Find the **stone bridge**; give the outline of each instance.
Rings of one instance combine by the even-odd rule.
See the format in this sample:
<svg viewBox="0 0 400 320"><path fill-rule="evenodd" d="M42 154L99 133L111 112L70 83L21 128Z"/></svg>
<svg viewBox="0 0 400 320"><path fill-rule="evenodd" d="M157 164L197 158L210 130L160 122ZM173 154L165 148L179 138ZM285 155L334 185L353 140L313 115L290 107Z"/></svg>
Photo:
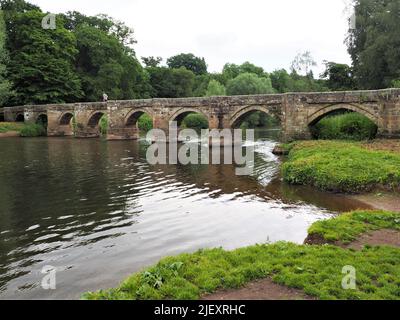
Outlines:
<svg viewBox="0 0 400 320"><path fill-rule="evenodd" d="M378 126L378 137L400 137L400 89L387 89L383 90L315 93L297 93L220 97L133 100L125 101L111 101L104 103L84 103L41 105L30 105L18 107L4 108L3 115L5 121L24 121L30 123L41 121L47 121L48 136L68 136L73 135L80 138L99 137L99 121L103 115L108 115L108 139L138 139L137 119L145 113L152 117L154 128L168 130L170 121L181 121L187 114L194 113L203 114L208 120L210 129L236 128L244 116L254 111L261 111L280 119L282 128L282 139L286 141L296 139L307 139L311 137L310 126L317 122L325 116L335 111L344 109L361 113L373 121Z"/></svg>

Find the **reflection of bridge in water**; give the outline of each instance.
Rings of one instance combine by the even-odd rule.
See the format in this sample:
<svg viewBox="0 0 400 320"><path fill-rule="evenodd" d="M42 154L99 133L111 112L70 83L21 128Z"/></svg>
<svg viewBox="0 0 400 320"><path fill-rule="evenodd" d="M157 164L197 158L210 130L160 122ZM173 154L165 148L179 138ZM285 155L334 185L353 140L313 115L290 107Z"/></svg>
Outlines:
<svg viewBox="0 0 400 320"><path fill-rule="evenodd" d="M149 114L153 120L153 127L167 131L171 121L181 121L187 114L196 113L204 115L208 120L210 129L216 129L235 128L242 118L251 112L261 111L280 119L284 139L306 139L311 137L309 127L325 116L338 110L348 110L360 113L372 120L378 126L378 135L382 137L400 137L400 89L384 89L386 90L342 92L312 93L296 93L246 96L168 99L158 99L119 101L110 101L106 103L85 103L45 105L4 108L4 120L9 121L17 121L36 122L40 119L48 119L48 136L62 136L74 134L78 137L94 137L99 136L99 122L103 115L108 115L108 139L138 139L137 121L142 114Z"/></svg>

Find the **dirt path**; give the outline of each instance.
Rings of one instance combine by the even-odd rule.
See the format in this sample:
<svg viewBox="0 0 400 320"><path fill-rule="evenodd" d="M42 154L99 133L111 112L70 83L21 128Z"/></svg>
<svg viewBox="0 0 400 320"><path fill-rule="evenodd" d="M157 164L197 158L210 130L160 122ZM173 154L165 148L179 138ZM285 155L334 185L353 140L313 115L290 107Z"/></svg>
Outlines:
<svg viewBox="0 0 400 320"><path fill-rule="evenodd" d="M388 229L378 230L374 231L361 235L358 239L347 245L342 246L342 247L356 250L360 250L364 248L364 246L379 246L384 245L396 247L400 247L400 231Z"/></svg>
<svg viewBox="0 0 400 320"><path fill-rule="evenodd" d="M248 284L244 287L239 289L223 290L209 295L203 296L201 300L315 300L316 298L308 296L300 290L293 289L273 283L271 279L264 279L252 282Z"/></svg>

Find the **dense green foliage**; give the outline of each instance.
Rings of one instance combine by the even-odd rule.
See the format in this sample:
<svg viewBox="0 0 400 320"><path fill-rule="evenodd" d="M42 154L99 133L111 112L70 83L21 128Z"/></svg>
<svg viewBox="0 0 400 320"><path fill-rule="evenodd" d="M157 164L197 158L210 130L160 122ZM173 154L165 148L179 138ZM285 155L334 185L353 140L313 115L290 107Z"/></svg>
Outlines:
<svg viewBox="0 0 400 320"><path fill-rule="evenodd" d="M323 299L400 299L399 285L400 281L400 249L392 247L366 247L361 251L354 251L329 245L319 246L298 245L283 242L270 245L258 245L227 252L223 249L201 250L192 254L183 254L176 257L169 257L162 260L158 264L128 278L117 288L84 294L83 299L196 299L205 294L214 292L219 289L238 288L253 280L269 277L276 283L303 290L307 294ZM343 219L337 223L334 219L328 227L312 226L310 230L332 230L338 227L338 239L341 239L343 228L350 229L356 219L358 226L361 222L363 214L367 222L372 221L376 227L390 227L399 223L395 219L395 214L382 212L367 213L354 213L353 219ZM342 268L347 265L352 265L357 271L357 286L355 290L344 290L341 285L343 277Z"/></svg>
<svg viewBox="0 0 400 320"><path fill-rule="evenodd" d="M293 71L290 75L285 69L279 69L281 70L276 70L270 74L272 85L275 90L280 93L291 92L323 92L329 90L326 84L326 80L314 79L313 75L302 76Z"/></svg>
<svg viewBox="0 0 400 320"><path fill-rule="evenodd" d="M355 112L350 112L346 113L325 117L313 126L311 128L314 138L329 140L363 140L375 138L377 131L377 127L375 123L365 116Z"/></svg>
<svg viewBox="0 0 400 320"><path fill-rule="evenodd" d="M207 129L209 126L208 121L206 117L200 114L197 114L193 113L188 115L183 119L182 124L183 129L184 128L198 129Z"/></svg>
<svg viewBox="0 0 400 320"><path fill-rule="evenodd" d="M45 127L41 124L27 124L23 125L19 132L21 137L34 137L45 136L47 135L47 131Z"/></svg>
<svg viewBox="0 0 400 320"><path fill-rule="evenodd" d="M317 235L329 242L333 242L338 241L347 244L353 241L362 234L367 232L382 229L389 229L400 230L400 214L398 213L381 211L356 211L340 215L334 219L322 220L315 223L309 228L308 233L310 235Z"/></svg>
<svg viewBox="0 0 400 320"><path fill-rule="evenodd" d="M400 181L400 155L395 153L380 151L367 150L358 143L333 141L315 141L313 142L302 142L294 143L289 154L288 161L282 165L283 177L286 183L302 185L310 185L323 190L354 193L355 192L369 191L379 188L388 188L386 189L398 188Z"/></svg>
<svg viewBox="0 0 400 320"><path fill-rule="evenodd" d="M106 135L108 131L108 119L107 115L104 115L100 118L99 123L99 130L101 135Z"/></svg>
<svg viewBox="0 0 400 320"><path fill-rule="evenodd" d="M150 84L152 88L152 92L151 93L152 97L167 98L171 98L188 97L192 96L194 80L195 76L192 72L184 68L176 69L172 69L164 67L151 67L146 69L149 75Z"/></svg>
<svg viewBox="0 0 400 320"><path fill-rule="evenodd" d="M376 89L388 87L392 86L392 81L400 79L400 31L399 27L400 5L400 1L386 0L354 0L356 20L355 29L350 29L347 41L348 45L348 50L352 58L354 68L355 78L359 88L368 89Z"/></svg>
<svg viewBox="0 0 400 320"><path fill-rule="evenodd" d="M228 82L226 90L228 95L238 95L261 94L266 94L274 92L272 87L271 80L266 77L260 77L253 73L243 73Z"/></svg>
<svg viewBox="0 0 400 320"><path fill-rule="evenodd" d="M248 62L241 64L226 63L221 73L208 73L205 59L190 53L181 53L167 59L166 66L161 66L162 58L156 56L142 57L145 68L139 63L134 50L135 40L134 31L121 22L106 15L86 16L76 11L56 16L57 29L43 29L40 22L45 15L39 7L22 0L0 0L1 8L4 14L0 16L0 103L10 106L15 105L88 101L100 101L104 92L110 100L159 97L168 98L199 96L211 96L295 92L310 92L367 88L400 87L400 43L397 25L400 7L399 2L387 0L354 0L357 18L356 28L349 31L348 45L353 61L353 66L330 62L326 62L326 69L319 79L315 79L312 70L316 63L309 51L295 55L290 73L283 69L268 73L261 67ZM2 21L4 15L6 33L1 31L4 27Z"/></svg>
<svg viewBox="0 0 400 320"><path fill-rule="evenodd" d="M0 12L0 105L7 101L11 93L10 89L12 84L6 78L6 65L9 59L8 51L6 49L6 33L4 17L2 9Z"/></svg>
<svg viewBox="0 0 400 320"><path fill-rule="evenodd" d="M219 82L216 80L211 80L208 85L207 90L205 95L210 97L213 96L225 96L226 94L226 90L224 86Z"/></svg>
<svg viewBox="0 0 400 320"><path fill-rule="evenodd" d="M167 64L169 68L174 69L184 68L191 71L196 75L200 75L208 73L207 72L207 66L205 61L204 58L201 58L197 57L190 53L188 54L182 54L184 53L177 55L172 57L167 60Z"/></svg>
<svg viewBox="0 0 400 320"><path fill-rule="evenodd" d="M322 75L323 78L327 79L327 85L330 90L335 91L352 90L356 87L353 75L353 71L351 67L345 64L340 64L332 62L325 62L326 69Z"/></svg>
<svg viewBox="0 0 400 320"><path fill-rule="evenodd" d="M74 60L77 53L75 36L62 27L62 19L57 19L58 27L54 30L45 30L40 25L45 14L36 10L24 12L5 11L5 18L7 22L8 34L7 40L10 53L10 60L8 65L9 77L13 84L14 93L10 100L11 104L43 104L51 101L57 103L75 101L81 97L80 81L74 69Z"/></svg>
<svg viewBox="0 0 400 320"><path fill-rule="evenodd" d="M260 111L255 111L257 112L252 112L242 117L240 124L240 128L245 129L266 128L275 127L279 125L279 119L278 119Z"/></svg>
<svg viewBox="0 0 400 320"><path fill-rule="evenodd" d="M140 131L147 132L153 129L153 120L149 115L145 114L143 114L143 115L139 117L138 122L138 127Z"/></svg>

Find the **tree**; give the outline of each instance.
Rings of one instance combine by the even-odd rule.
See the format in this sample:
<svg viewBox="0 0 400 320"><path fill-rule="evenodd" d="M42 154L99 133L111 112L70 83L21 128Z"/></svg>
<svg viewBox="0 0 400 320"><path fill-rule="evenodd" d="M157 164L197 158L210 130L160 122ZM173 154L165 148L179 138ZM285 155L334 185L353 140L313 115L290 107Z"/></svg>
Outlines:
<svg viewBox="0 0 400 320"><path fill-rule="evenodd" d="M206 96L210 97L211 96L222 96L226 95L226 90L225 88L222 84L215 80L211 80L208 85L207 89Z"/></svg>
<svg viewBox="0 0 400 320"><path fill-rule="evenodd" d="M177 55L172 57L167 60L167 64L169 68L174 69L178 69L182 67L186 68L188 70L192 71L195 75L199 75L206 74L207 72L207 66L204 58L201 58L197 57L190 53L188 54L182 54L184 53Z"/></svg>
<svg viewBox="0 0 400 320"><path fill-rule="evenodd" d="M274 93L271 82L270 78L259 77L255 74L249 73L243 73L236 77L236 78L229 81L227 87L227 95L239 95L260 94Z"/></svg>
<svg viewBox="0 0 400 320"><path fill-rule="evenodd" d="M5 15L8 29L8 45L10 52L10 61L8 65L9 75L15 92L10 99L10 103L19 105L30 104L57 103L73 102L80 98L82 94L80 81L74 69L74 63L77 53L75 36L63 27L62 17L57 17L57 28L53 30L44 30L40 25L45 14L35 9L21 12L6 11Z"/></svg>
<svg viewBox="0 0 400 320"><path fill-rule="evenodd" d="M225 64L223 68L222 75L224 79L223 84L227 84L228 81L235 78L239 75L245 73L251 73L255 74L260 77L268 77L268 73L266 73L262 67L259 67L249 62L244 62L243 64L239 65L234 64L230 63Z"/></svg>
<svg viewBox="0 0 400 320"><path fill-rule="evenodd" d="M310 53L311 52L307 51L303 53L299 53L294 59L291 65L292 72L297 72L295 73L300 74L309 75L311 71L311 67L315 66L317 65Z"/></svg>
<svg viewBox="0 0 400 320"><path fill-rule="evenodd" d="M160 57L155 57L151 56L149 57L143 57L141 58L146 67L158 67L161 63L163 59Z"/></svg>
<svg viewBox="0 0 400 320"><path fill-rule="evenodd" d="M146 69L149 74L150 82L152 89L152 97L163 98L171 98L188 97L192 96L195 75L190 71L184 68L176 69L172 69L164 67L151 67Z"/></svg>
<svg viewBox="0 0 400 320"><path fill-rule="evenodd" d="M0 10L0 106L7 101L10 95L11 84L6 78L6 65L8 62L9 57L6 48L6 35L5 24L2 10Z"/></svg>
<svg viewBox="0 0 400 320"><path fill-rule="evenodd" d="M325 62L326 69L321 76L325 79L327 79L327 85L329 89L334 91L349 90L353 90L355 87L353 76L352 68L345 64L340 64L332 62Z"/></svg>
<svg viewBox="0 0 400 320"><path fill-rule="evenodd" d="M82 86L84 93L84 100L89 101L98 101L104 92L108 93L110 99L122 99L145 98L150 97L150 87L147 75L138 61L132 48L125 46L123 36L115 36L114 27L110 27L111 20L104 18L104 22L98 17L87 17L73 13L73 19L67 24L73 26L72 30L77 39L77 46L79 53L76 62L76 67L79 75L82 80Z"/></svg>
<svg viewBox="0 0 400 320"><path fill-rule="evenodd" d="M354 0L355 14L356 20L355 28L350 28L347 39L348 51L350 53L353 63L355 79L359 88L364 89L376 89L388 87L392 84L392 81L400 78L400 30L398 27L400 12L400 2L391 0Z"/></svg>

